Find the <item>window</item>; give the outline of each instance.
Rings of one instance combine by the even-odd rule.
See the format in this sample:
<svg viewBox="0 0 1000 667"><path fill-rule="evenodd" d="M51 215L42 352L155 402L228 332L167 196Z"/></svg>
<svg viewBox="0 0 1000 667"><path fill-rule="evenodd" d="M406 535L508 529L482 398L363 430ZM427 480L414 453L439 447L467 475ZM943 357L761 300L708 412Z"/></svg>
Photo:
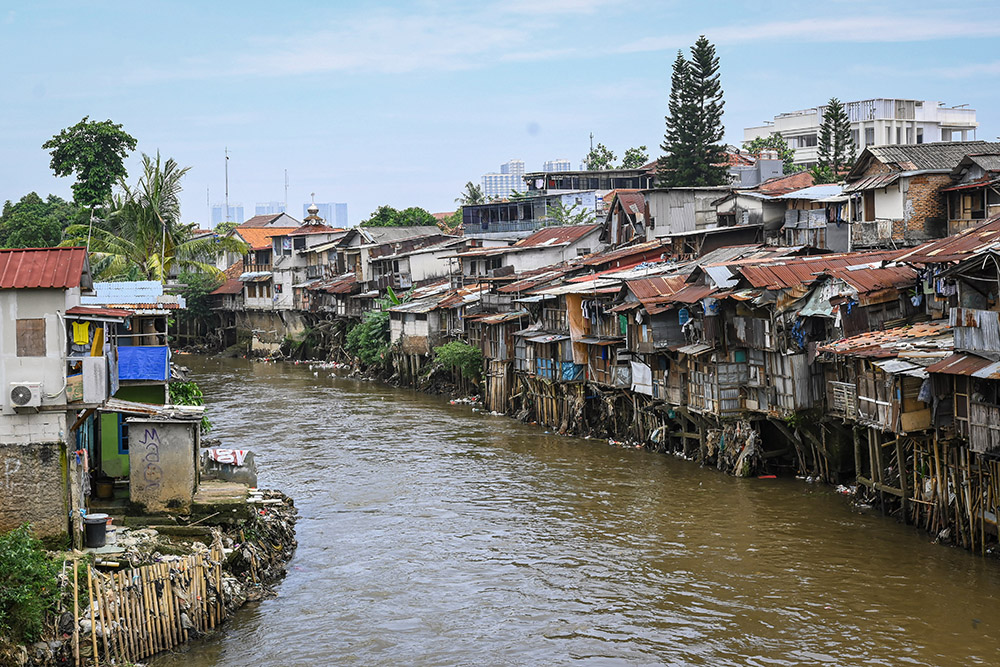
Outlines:
<svg viewBox="0 0 1000 667"><path fill-rule="evenodd" d="M301 250L305 248L306 244L306 239L303 237L297 237L293 239L293 246L295 250Z"/></svg>
<svg viewBox="0 0 1000 667"><path fill-rule="evenodd" d="M902 142L902 128L898 127L896 129L896 144L901 144Z"/></svg>
<svg viewBox="0 0 1000 667"><path fill-rule="evenodd" d="M16 321L16 356L21 357L44 357L46 353L45 322L41 317L37 319L20 319Z"/></svg>
<svg viewBox="0 0 1000 667"><path fill-rule="evenodd" d="M858 129L854 129L850 132L852 132L852 139L855 147L860 145L860 132Z"/></svg>
<svg viewBox="0 0 1000 667"><path fill-rule="evenodd" d="M892 128L890 127L886 127L886 134L885 143L887 144L891 144L892 142Z"/></svg>
<svg viewBox="0 0 1000 667"><path fill-rule="evenodd" d="M800 146L807 147L813 147L818 145L818 139L816 134L812 134L801 137L800 142Z"/></svg>
<svg viewBox="0 0 1000 667"><path fill-rule="evenodd" d="M875 129L872 127L868 128L865 128L865 146L873 145L875 142Z"/></svg>
<svg viewBox="0 0 1000 667"><path fill-rule="evenodd" d="M119 447L119 454L127 455L129 452L129 425L124 415L118 412Z"/></svg>
<svg viewBox="0 0 1000 667"><path fill-rule="evenodd" d="M577 256L582 256L590 254L590 248L586 247L578 247L577 250Z"/></svg>
<svg viewBox="0 0 1000 667"><path fill-rule="evenodd" d="M917 128L916 133L916 144L924 144L924 137L923 128Z"/></svg>

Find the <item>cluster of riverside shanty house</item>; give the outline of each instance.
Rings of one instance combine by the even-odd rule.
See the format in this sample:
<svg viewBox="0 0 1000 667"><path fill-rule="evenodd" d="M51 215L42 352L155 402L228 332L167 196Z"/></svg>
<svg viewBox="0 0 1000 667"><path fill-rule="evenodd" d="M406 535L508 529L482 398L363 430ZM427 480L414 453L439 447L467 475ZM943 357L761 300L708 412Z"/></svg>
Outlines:
<svg viewBox="0 0 1000 667"><path fill-rule="evenodd" d="M716 187L656 188L654 168L526 174L526 198L464 207L462 229L448 235L436 227L332 229L313 213L301 223L284 214L255 217L232 231L249 245L248 255L218 258L227 280L212 296L225 344L249 338L254 349L267 354L289 337L329 321L357 322L374 309L388 308L396 373L414 379L433 357L434 348L452 340L466 341L483 352L482 401L488 409L565 432L595 435L685 454L738 475L797 474L846 485L904 520L973 550L997 542L1000 470L1000 143L976 141L867 147L840 185L814 185L807 171L784 176L775 156L730 156L731 185ZM5 402L0 434L30 420L52 420L53 441L80 427L82 405L51 399L62 381L56 366L42 387L42 410L28 415ZM6 331L17 318L4 311L0 376L5 388L20 380L13 336ZM86 285L69 280L62 314L45 321L58 348L69 339L72 297ZM567 210L594 212L594 224L559 226L552 221ZM17 296L0 266L0 309ZM390 289L404 300L390 307L383 298ZM0 502L10 498L0 479Z"/></svg>

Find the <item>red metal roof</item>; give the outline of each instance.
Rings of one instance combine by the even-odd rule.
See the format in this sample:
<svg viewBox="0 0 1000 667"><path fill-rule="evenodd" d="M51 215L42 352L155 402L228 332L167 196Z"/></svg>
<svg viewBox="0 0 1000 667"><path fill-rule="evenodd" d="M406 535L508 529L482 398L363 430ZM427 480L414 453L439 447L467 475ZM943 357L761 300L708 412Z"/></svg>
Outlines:
<svg viewBox="0 0 1000 667"><path fill-rule="evenodd" d="M0 289L31 289L46 288L63 289L80 287L82 280L84 288L91 288L88 262L86 249L81 247L57 248L0 249Z"/></svg>
<svg viewBox="0 0 1000 667"><path fill-rule="evenodd" d="M306 224L287 234L290 236L305 235L309 234L341 232L345 231L344 229L331 227L324 224Z"/></svg>
<svg viewBox="0 0 1000 667"><path fill-rule="evenodd" d="M579 263L586 266L592 266L608 264L616 268L648 259L659 259L660 255L670 250L664 250L665 243L662 239L628 246L605 252L593 254L582 259Z"/></svg>
<svg viewBox="0 0 1000 667"><path fill-rule="evenodd" d="M978 227L970 228L952 236L928 242L901 254L897 261L919 264L928 264L947 263L962 260L982 250L988 249L1000 244L1000 213L985 221Z"/></svg>
<svg viewBox="0 0 1000 667"><path fill-rule="evenodd" d="M743 275L752 287L776 290L785 289L799 285L812 283L818 274L852 266L856 266L893 259L900 251L849 253L841 254L783 258L777 261L739 265L735 268Z"/></svg>
<svg viewBox="0 0 1000 667"><path fill-rule="evenodd" d="M543 228L531 235L515 243L513 247L531 247L559 245L572 243L601 228L601 224L592 224L588 225L579 225L548 227Z"/></svg>
<svg viewBox="0 0 1000 667"><path fill-rule="evenodd" d="M242 292L244 283L236 279L227 279L222 285L209 294L215 295L236 294Z"/></svg>
<svg viewBox="0 0 1000 667"><path fill-rule="evenodd" d="M814 178L810 171L801 171L795 173L771 178L761 183L753 189L765 194L775 196L785 194L806 188L814 185Z"/></svg>
<svg viewBox="0 0 1000 667"><path fill-rule="evenodd" d="M956 353L927 367L927 372L951 375L962 375L993 379L1000 379L1000 363L981 358L970 354Z"/></svg>
<svg viewBox="0 0 1000 667"><path fill-rule="evenodd" d="M939 350L947 350L953 348L953 341L950 324L944 321L922 323L890 329L869 332L831 342L820 347L820 351L849 356L883 358L896 357L900 350L898 344L905 344L911 349L925 348Z"/></svg>
<svg viewBox="0 0 1000 667"><path fill-rule="evenodd" d="M830 269L823 273L844 281L861 293L868 293L891 288L899 288L916 284L917 273L912 267L901 265L882 267L867 267L850 270L843 268Z"/></svg>
<svg viewBox="0 0 1000 667"><path fill-rule="evenodd" d="M66 312L67 315L105 317L125 318L134 314L131 310L86 306L75 306L70 308Z"/></svg>

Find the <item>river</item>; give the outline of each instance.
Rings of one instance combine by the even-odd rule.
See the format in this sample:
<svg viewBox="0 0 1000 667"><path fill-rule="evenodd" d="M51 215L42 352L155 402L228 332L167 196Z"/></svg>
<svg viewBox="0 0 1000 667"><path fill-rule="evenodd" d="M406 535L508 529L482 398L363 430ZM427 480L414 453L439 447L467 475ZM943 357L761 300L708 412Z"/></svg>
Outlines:
<svg viewBox="0 0 1000 667"><path fill-rule="evenodd" d="M736 479L671 456L609 446L605 441L564 437L414 392L312 372L307 366L177 356L204 389L216 435L228 445L253 448L260 468L260 485L289 493L299 506L298 549L276 598L243 608L222 634L192 645L187 653L158 659L155 667L370 665L1000 665L1000 563L932 544L926 535L887 518L859 512L829 487L792 480Z"/></svg>

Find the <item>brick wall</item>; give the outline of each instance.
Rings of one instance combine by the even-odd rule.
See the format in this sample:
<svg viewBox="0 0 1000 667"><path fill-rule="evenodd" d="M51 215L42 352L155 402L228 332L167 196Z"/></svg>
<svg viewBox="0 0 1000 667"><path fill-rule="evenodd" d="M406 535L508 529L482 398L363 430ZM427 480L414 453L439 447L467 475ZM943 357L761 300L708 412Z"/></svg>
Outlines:
<svg viewBox="0 0 1000 667"><path fill-rule="evenodd" d="M909 178L907 189L904 195L904 234L907 239L918 240L941 237L947 233L946 198L940 193L940 189L950 184L952 179L946 174L923 174Z"/></svg>

